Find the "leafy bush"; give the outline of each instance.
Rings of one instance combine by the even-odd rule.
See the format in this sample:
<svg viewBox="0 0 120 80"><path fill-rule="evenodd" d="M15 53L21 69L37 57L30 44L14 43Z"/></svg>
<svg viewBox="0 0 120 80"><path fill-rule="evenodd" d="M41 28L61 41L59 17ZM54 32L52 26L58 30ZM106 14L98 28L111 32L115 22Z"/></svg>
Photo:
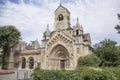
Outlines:
<svg viewBox="0 0 120 80"><path fill-rule="evenodd" d="M118 80L120 79L117 79L115 73L112 71L110 71L105 69L101 70L103 69L100 70L95 68L96 69L92 68L84 68L86 69L81 70L83 69L70 71L64 70L40 70L40 69L34 72L34 76L33 80Z"/></svg>
<svg viewBox="0 0 120 80"><path fill-rule="evenodd" d="M81 75L82 79L83 80L117 80L114 74L114 73L108 71L102 70L103 71L99 70L96 70L90 69L87 71L83 71Z"/></svg>
<svg viewBox="0 0 120 80"><path fill-rule="evenodd" d="M100 60L96 55L92 54L93 55L88 55L84 57L80 57L78 60L78 64L77 67L86 66L98 67L100 62Z"/></svg>
<svg viewBox="0 0 120 80"><path fill-rule="evenodd" d="M116 80L119 80L120 78L120 67L105 67L104 70L110 72L114 73L116 78L118 79Z"/></svg>

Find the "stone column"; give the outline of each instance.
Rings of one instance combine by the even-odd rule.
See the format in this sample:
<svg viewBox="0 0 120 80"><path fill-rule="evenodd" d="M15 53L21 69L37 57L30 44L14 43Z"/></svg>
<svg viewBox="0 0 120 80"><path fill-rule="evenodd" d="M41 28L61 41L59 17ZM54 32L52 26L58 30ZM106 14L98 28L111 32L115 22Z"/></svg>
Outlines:
<svg viewBox="0 0 120 80"><path fill-rule="evenodd" d="M23 69L21 68L22 66L22 62L20 60L18 69Z"/></svg>
<svg viewBox="0 0 120 80"><path fill-rule="evenodd" d="M38 62L34 60L33 70L34 69L37 67L38 67Z"/></svg>
<svg viewBox="0 0 120 80"><path fill-rule="evenodd" d="M25 69L29 70L29 61L26 61L26 68Z"/></svg>

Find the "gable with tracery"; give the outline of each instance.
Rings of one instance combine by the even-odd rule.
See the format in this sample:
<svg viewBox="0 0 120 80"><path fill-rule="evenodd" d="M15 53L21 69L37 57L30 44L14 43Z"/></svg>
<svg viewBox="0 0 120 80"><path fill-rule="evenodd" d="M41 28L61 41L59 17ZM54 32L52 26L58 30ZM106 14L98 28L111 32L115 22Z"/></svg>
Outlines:
<svg viewBox="0 0 120 80"><path fill-rule="evenodd" d="M72 45L73 43L73 39L67 36L63 33L61 32L57 32L57 33L52 36L54 37L51 37L47 43L46 47L48 51L50 49L51 49L54 44L60 42L66 45Z"/></svg>

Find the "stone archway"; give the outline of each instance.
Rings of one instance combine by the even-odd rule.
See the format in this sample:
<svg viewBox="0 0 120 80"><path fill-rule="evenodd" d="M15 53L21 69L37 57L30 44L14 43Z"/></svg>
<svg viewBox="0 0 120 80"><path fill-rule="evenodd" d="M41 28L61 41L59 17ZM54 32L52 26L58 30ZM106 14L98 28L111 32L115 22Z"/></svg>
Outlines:
<svg viewBox="0 0 120 80"><path fill-rule="evenodd" d="M47 65L51 68L56 69L65 69L70 66L69 53L67 49L68 48L66 48L62 45L56 45L51 51L48 57L48 62L50 63Z"/></svg>

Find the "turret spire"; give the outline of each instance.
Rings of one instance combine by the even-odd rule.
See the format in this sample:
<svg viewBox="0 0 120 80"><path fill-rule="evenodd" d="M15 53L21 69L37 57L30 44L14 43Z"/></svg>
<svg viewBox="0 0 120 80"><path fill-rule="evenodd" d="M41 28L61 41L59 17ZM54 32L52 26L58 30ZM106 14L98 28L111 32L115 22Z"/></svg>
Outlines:
<svg viewBox="0 0 120 80"><path fill-rule="evenodd" d="M76 27L80 27L79 20L78 16L77 18Z"/></svg>
<svg viewBox="0 0 120 80"><path fill-rule="evenodd" d="M49 30L49 24L47 24L47 30Z"/></svg>
<svg viewBox="0 0 120 80"><path fill-rule="evenodd" d="M47 28L45 33L48 34L50 34L49 25L50 24L47 24Z"/></svg>
<svg viewBox="0 0 120 80"><path fill-rule="evenodd" d="M50 37L50 33L51 33L49 29L49 24L47 24L47 28L43 35L44 39L48 39Z"/></svg>
<svg viewBox="0 0 120 80"><path fill-rule="evenodd" d="M77 16L77 22L79 22L79 18Z"/></svg>

